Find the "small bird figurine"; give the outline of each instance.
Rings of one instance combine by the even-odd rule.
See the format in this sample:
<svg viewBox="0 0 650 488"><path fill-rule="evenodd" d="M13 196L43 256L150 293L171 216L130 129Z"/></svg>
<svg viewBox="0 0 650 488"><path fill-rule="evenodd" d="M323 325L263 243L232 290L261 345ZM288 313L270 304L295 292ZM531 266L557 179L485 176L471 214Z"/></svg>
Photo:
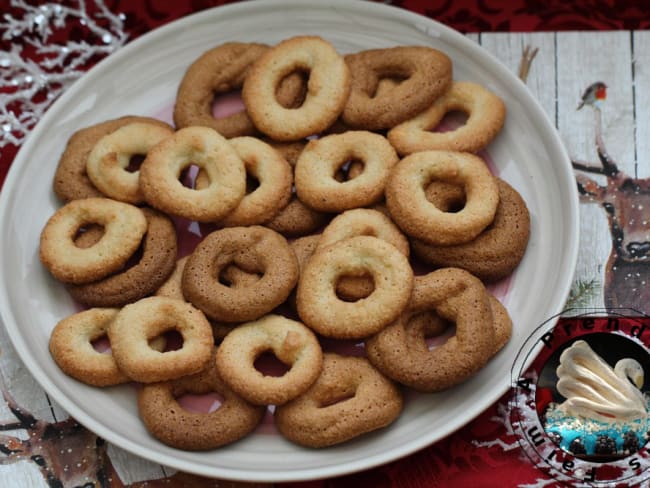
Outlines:
<svg viewBox="0 0 650 488"><path fill-rule="evenodd" d="M607 87L605 83L599 81L592 84L585 90L583 94L580 102L576 110L580 110L584 105L589 105L597 107L600 103L606 99L606 93Z"/></svg>

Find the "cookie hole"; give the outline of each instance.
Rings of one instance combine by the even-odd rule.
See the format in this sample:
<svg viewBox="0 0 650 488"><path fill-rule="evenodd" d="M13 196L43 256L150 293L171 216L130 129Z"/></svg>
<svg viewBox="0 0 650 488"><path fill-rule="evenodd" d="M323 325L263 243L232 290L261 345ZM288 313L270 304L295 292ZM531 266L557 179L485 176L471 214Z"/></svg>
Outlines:
<svg viewBox="0 0 650 488"><path fill-rule="evenodd" d="M130 157L129 162L125 169L128 172L133 173L139 171L141 165L144 161L147 155L144 154L135 154Z"/></svg>
<svg viewBox="0 0 650 488"><path fill-rule="evenodd" d="M149 347L160 352L168 352L182 349L184 341L182 336L176 329L170 329L157 336L148 339L148 343Z"/></svg>
<svg viewBox="0 0 650 488"><path fill-rule="evenodd" d="M281 106L287 109L293 109L300 108L304 102L306 98L310 73L309 70L303 70L299 69L290 73L282 79L277 88L275 93L276 99ZM296 77L301 86L297 89L295 89Z"/></svg>
<svg viewBox="0 0 650 488"><path fill-rule="evenodd" d="M337 181L341 183L353 180L357 177L362 174L365 168L365 164L362 160L358 159L351 159L346 161L335 171L334 178Z"/></svg>
<svg viewBox="0 0 650 488"><path fill-rule="evenodd" d="M426 331L424 335L425 342L429 351L433 350L445 344L448 340L456 335L456 324L449 322L443 332L437 333L433 333Z"/></svg>
<svg viewBox="0 0 650 488"><path fill-rule="evenodd" d="M245 107L242 99L240 89L223 93L216 93L213 98L211 111L212 115L215 119L222 119L234 114L245 111Z"/></svg>
<svg viewBox="0 0 650 488"><path fill-rule="evenodd" d="M278 359L272 351L268 350L261 353L256 359L254 363L254 368L265 376L280 377L287 373L290 369L290 367Z"/></svg>
<svg viewBox="0 0 650 488"><path fill-rule="evenodd" d="M466 112L459 110L453 110L446 113L442 119L430 132L447 132L455 130L462 126L466 124L469 116Z"/></svg>
<svg viewBox="0 0 650 488"><path fill-rule="evenodd" d="M375 88L373 92L369 93L370 98L374 98L378 97L383 96L395 88L409 77L405 76L391 75L390 77L383 77L379 79Z"/></svg>
<svg viewBox="0 0 650 488"><path fill-rule="evenodd" d="M336 292L336 296L341 300L347 302L355 302L368 297L373 293L375 286L373 277L369 272L364 272L359 274L347 274L341 275L337 281L335 290Z"/></svg>
<svg viewBox="0 0 650 488"><path fill-rule="evenodd" d="M176 398L176 400L183 409L192 413L201 413L206 414L211 413L219 409L226 399L217 392L211 392L203 394L186 393Z"/></svg>
<svg viewBox="0 0 650 488"><path fill-rule="evenodd" d="M465 207L466 201L466 195L464 189L461 185L440 181L429 182L425 189L425 193L426 199L442 211L452 213L456 213L460 211Z"/></svg>
<svg viewBox="0 0 650 488"><path fill-rule="evenodd" d="M196 189L196 186L199 172L199 168L196 164L191 164L182 170L179 176L179 181L184 187L192 189ZM207 175L203 174L201 178L203 178L203 182L207 187L208 181Z"/></svg>
<svg viewBox="0 0 650 488"><path fill-rule="evenodd" d="M104 234L104 227L98 224L89 224L83 226L78 229L73 238L75 245L80 248L88 248L92 246L98 242Z"/></svg>
<svg viewBox="0 0 650 488"><path fill-rule="evenodd" d="M218 279L219 283L225 286L233 288L250 286L259 280L264 274L256 272L251 272L244 270L235 264L230 264L222 269L219 274Z"/></svg>
<svg viewBox="0 0 650 488"><path fill-rule="evenodd" d="M334 405L342 403L346 401L354 398L356 394L356 390L351 391L347 390L345 391L337 392L333 395L327 398L321 400L318 405L318 408L325 408L330 407Z"/></svg>
<svg viewBox="0 0 650 488"><path fill-rule="evenodd" d="M111 353L111 345L107 335L105 334L90 342L92 346L97 352L104 353Z"/></svg>
<svg viewBox="0 0 650 488"><path fill-rule="evenodd" d="M254 192L260 186L260 182L258 178L253 175L251 175L247 173L246 176L246 194L249 194Z"/></svg>

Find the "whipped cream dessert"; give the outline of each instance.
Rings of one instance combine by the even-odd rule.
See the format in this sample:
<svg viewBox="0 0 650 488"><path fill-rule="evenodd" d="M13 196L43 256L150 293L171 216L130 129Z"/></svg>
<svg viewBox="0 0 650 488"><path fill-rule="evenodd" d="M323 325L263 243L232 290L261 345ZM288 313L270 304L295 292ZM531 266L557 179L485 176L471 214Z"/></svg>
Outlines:
<svg viewBox="0 0 650 488"><path fill-rule="evenodd" d="M594 351L585 340L578 340L563 352L556 372L558 378L556 389L565 399L564 403L551 403L544 414L543 425L549 437L566 450L576 455L593 456L623 456L638 451L647 441L650 428L649 401L641 390L644 380L644 371L638 361L628 357L619 361L613 368Z"/></svg>

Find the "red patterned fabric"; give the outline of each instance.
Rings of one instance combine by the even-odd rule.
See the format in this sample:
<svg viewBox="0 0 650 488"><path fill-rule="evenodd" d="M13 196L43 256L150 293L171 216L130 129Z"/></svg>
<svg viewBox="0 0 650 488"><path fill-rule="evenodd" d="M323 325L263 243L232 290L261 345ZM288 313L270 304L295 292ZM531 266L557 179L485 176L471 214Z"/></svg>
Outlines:
<svg viewBox="0 0 650 488"><path fill-rule="evenodd" d="M500 407L507 402L506 398L492 406L479 417L454 434L423 450L408 457L371 470L334 479L292 484L295 488L356 487L466 487L518 486L522 484L553 486L548 480L541 482L543 475L525 458L512 435L507 432ZM395 0L393 4L442 22L462 32L623 29L642 29L650 27L650 19L646 2L634 0L583 0L574 2L533 0L498 1L494 0L447 0L434 2L418 0ZM106 5L112 12L125 14L125 25L130 41L155 28L191 13L231 2L223 0L178 0L171 2L164 0L107 0ZM0 30L0 51L6 52L19 46L22 58L40 61L27 35L17 39ZM95 34L83 26L73 25L54 32L49 42L55 43L64 38L96 44ZM5 144L0 153L0 186L4 180L18 149L17 145ZM14 14L17 10L9 1L1 0L0 12ZM83 69L88 69L101 59L97 57L87 61ZM12 93L13 87L1 86L0 94ZM95 8L93 1L87 1L88 12ZM62 5L78 5L78 2L64 1ZM35 98L44 97L46 93L36 93ZM32 6L45 3L32 1Z"/></svg>

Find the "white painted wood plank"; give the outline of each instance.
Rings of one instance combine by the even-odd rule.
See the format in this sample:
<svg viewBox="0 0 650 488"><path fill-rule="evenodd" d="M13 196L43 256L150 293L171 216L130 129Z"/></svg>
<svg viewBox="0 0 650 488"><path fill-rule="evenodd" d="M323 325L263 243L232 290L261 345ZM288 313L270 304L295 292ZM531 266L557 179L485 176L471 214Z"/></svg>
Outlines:
<svg viewBox="0 0 650 488"><path fill-rule="evenodd" d="M146 460L130 453L110 443L107 448L108 454L121 481L126 485L140 481L157 479L165 477L165 473L161 465Z"/></svg>
<svg viewBox="0 0 650 488"><path fill-rule="evenodd" d="M557 34L557 118L559 131L571 157L599 165L595 143L595 111L588 107L576 110L586 88L595 82L602 81L609 87L606 100L602 106L602 123L603 137L608 151L624 171L634 170L634 125L632 104L631 52L630 33L623 31L611 32L570 32ZM598 298L584 304L590 307L602 307L604 303L602 296L602 285L604 278L604 265L611 250L611 241L606 213L601 206L593 204L581 204L581 249L576 270L576 280L601 283L601 287ZM604 184L604 178L592 174L594 180Z"/></svg>
<svg viewBox="0 0 650 488"><path fill-rule="evenodd" d="M650 31L639 31L633 33L634 79L635 121L636 119L636 149L637 159L636 176L640 178L645 178L650 177Z"/></svg>
<svg viewBox="0 0 650 488"><path fill-rule="evenodd" d="M545 111L551 121L555 122L556 103L555 82L555 34L547 31L542 33L482 33L480 41L481 45L509 68L514 74L518 74L523 52L526 46L538 49L530 68L527 80L527 85L535 98Z"/></svg>
<svg viewBox="0 0 650 488"><path fill-rule="evenodd" d="M23 461L15 464L0 466L0 486L8 488L48 488L48 484L33 462Z"/></svg>

